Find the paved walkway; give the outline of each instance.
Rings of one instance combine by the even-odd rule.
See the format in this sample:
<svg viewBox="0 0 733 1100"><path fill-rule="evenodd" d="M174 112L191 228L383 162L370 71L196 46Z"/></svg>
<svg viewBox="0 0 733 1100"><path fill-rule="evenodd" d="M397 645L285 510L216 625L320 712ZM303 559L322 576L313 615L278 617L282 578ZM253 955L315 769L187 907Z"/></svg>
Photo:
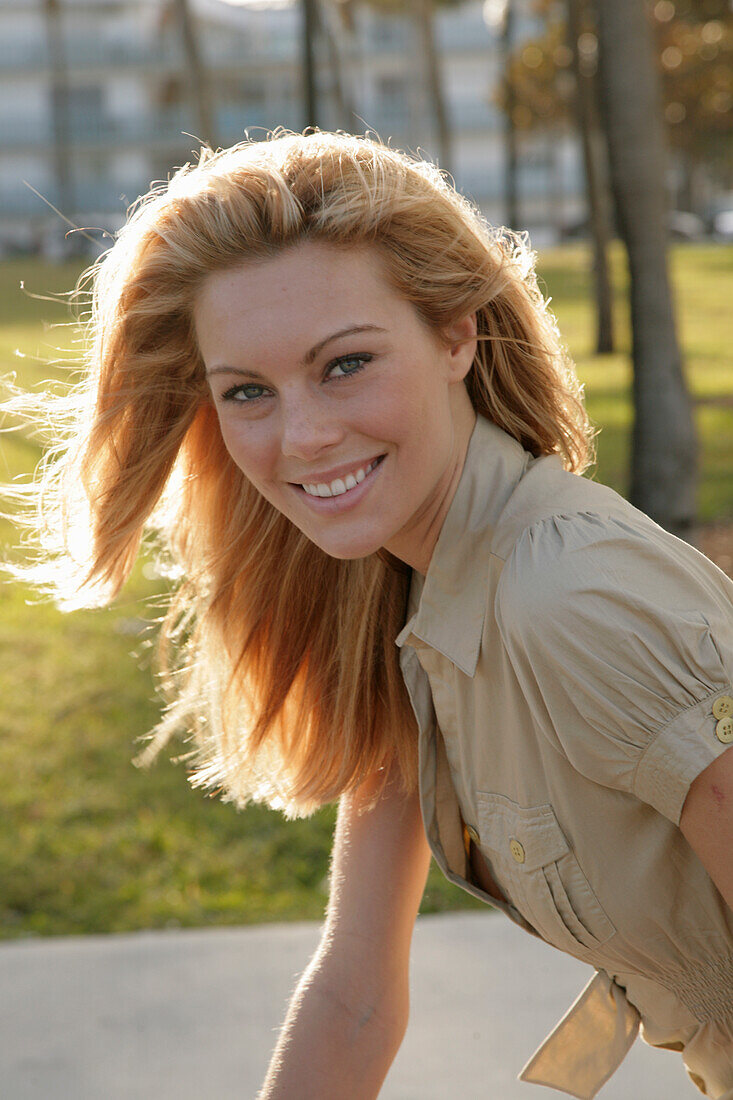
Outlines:
<svg viewBox="0 0 733 1100"><path fill-rule="evenodd" d="M319 938L314 923L22 941L0 945L0 1096L5 1100L241 1100L253 1100L260 1085L288 994ZM412 1016L408 1034L381 1093L383 1100L550 1100L560 1092L515 1081L522 1065L586 982L591 972L582 964L534 940L497 915L464 913L420 918L415 933L412 968ZM620 1071L599 1093L600 1100L691 1100L700 1095L687 1080L678 1055L653 1050L638 1040Z"/></svg>

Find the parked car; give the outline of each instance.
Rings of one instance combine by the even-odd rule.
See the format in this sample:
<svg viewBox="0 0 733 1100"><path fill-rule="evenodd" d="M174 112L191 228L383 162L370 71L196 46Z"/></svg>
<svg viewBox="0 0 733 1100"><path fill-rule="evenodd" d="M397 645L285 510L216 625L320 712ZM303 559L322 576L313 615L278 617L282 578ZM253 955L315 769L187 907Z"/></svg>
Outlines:
<svg viewBox="0 0 733 1100"><path fill-rule="evenodd" d="M706 235L706 228L703 219L690 212L680 211L671 211L668 220L670 235L672 240L694 241L703 239Z"/></svg>
<svg viewBox="0 0 733 1100"><path fill-rule="evenodd" d="M669 233L672 240L683 241L697 241L703 239L708 235L703 219L690 212L682 211L670 211L668 218ZM587 219L578 219L563 226L560 237L564 240L582 239L589 236L589 224Z"/></svg>
<svg viewBox="0 0 733 1100"><path fill-rule="evenodd" d="M718 239L729 241L733 240L733 209L726 209L718 212L713 218L712 223L713 235Z"/></svg>

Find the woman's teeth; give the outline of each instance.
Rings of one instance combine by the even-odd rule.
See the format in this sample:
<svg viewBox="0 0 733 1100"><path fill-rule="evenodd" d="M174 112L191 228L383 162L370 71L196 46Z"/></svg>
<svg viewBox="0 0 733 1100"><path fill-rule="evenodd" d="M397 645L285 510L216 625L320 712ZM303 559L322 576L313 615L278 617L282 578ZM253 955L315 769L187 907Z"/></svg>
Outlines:
<svg viewBox="0 0 733 1100"><path fill-rule="evenodd" d="M349 474L343 479L336 479L329 484L324 483L312 484L303 484L302 487L307 494L320 497L331 497L340 495L355 487L364 480L367 475L378 463L378 458L364 467L359 468L355 473Z"/></svg>

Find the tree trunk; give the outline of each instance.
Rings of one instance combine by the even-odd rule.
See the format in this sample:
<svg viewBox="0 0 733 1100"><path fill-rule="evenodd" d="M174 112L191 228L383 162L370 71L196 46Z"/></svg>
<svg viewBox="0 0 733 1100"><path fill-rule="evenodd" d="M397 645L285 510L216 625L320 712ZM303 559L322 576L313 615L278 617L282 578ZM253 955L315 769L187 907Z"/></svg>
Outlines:
<svg viewBox="0 0 733 1100"><path fill-rule="evenodd" d="M417 27L427 97L430 107L431 121L435 128L440 167L445 171L451 173L453 156L451 134L440 67L440 62L435 42L434 11L433 0L413 0L413 9Z"/></svg>
<svg viewBox="0 0 733 1100"><path fill-rule="evenodd" d="M190 92L197 118L198 138L213 148L217 148L216 129L208 78L197 39L193 18L188 0L173 0L174 7L183 45L185 60L190 81Z"/></svg>
<svg viewBox="0 0 733 1100"><path fill-rule="evenodd" d="M634 422L632 448L631 502L679 537L690 538L696 515L696 440L690 399L686 387L675 325L675 317L667 265L667 199L665 187L666 166L659 87L653 52L652 32L646 3L639 0L595 0L598 19L601 99L608 141L611 175L619 227L629 258L633 359Z"/></svg>
<svg viewBox="0 0 733 1100"><path fill-rule="evenodd" d="M319 116L315 58L315 42L318 20L317 0L301 0L302 16L302 67L304 128L319 126Z"/></svg>
<svg viewBox="0 0 733 1100"><path fill-rule="evenodd" d="M519 229L520 220L518 186L518 138L514 115L516 104L516 98L510 71L510 67L514 41L515 13L512 0L507 0L503 21L500 42L502 71L504 75L505 91L504 126L504 179L505 223L507 227L515 230Z"/></svg>
<svg viewBox="0 0 733 1100"><path fill-rule="evenodd" d="M608 262L608 246L611 238L610 197L608 190L607 168L596 103L596 80L583 69L578 50L578 41L583 29L583 0L567 0L568 34L576 82L575 109L581 140L586 186L586 195L593 253L593 270L596 305L596 350L599 355L614 351L613 322L613 298Z"/></svg>
<svg viewBox="0 0 733 1100"><path fill-rule="evenodd" d="M352 131L357 120L352 84L346 80L344 69L349 68L350 52L339 14L332 3L326 3L320 10L320 26L323 32L328 57L329 69L336 121L336 127Z"/></svg>
<svg viewBox="0 0 733 1100"><path fill-rule="evenodd" d="M71 157L72 157L70 128L68 76L62 30L59 0L44 0L44 11L51 72L50 104L51 108L53 140L54 172L58 194L56 200L62 213L73 219L75 202Z"/></svg>

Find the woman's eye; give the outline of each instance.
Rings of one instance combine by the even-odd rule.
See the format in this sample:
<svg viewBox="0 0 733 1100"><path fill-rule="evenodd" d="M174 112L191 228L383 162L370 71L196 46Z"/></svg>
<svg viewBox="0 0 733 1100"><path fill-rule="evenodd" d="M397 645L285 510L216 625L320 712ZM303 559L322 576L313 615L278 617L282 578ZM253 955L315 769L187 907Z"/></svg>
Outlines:
<svg viewBox="0 0 733 1100"><path fill-rule="evenodd" d="M330 366L328 370L328 376L332 378L340 378L352 376L362 370L365 364L371 360L371 355L361 354L362 355L346 356L335 360Z"/></svg>
<svg viewBox="0 0 733 1100"><path fill-rule="evenodd" d="M251 383L249 384L241 384L233 386L222 394L222 400L243 403L249 403L261 397L265 391L263 386Z"/></svg>
<svg viewBox="0 0 733 1100"><path fill-rule="evenodd" d="M221 396L221 401L242 404L251 404L257 402L270 392L265 386L254 383L239 383L226 390ZM372 359L372 355L366 354L344 356L333 361L326 370L326 377L336 379L351 377L363 369L364 365Z"/></svg>

